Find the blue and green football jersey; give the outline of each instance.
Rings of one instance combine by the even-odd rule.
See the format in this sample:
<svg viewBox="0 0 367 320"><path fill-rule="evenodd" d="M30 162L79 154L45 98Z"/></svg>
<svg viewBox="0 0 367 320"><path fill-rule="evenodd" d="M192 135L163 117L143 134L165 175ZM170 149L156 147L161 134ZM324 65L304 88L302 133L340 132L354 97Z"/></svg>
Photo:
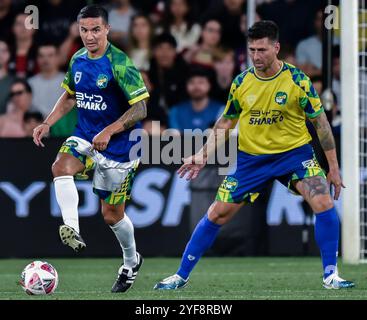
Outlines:
<svg viewBox="0 0 367 320"><path fill-rule="evenodd" d="M106 127L121 117L128 109L133 104L149 97L146 87L140 73L126 54L111 44L108 44L107 48L103 56L96 58L89 57L87 49L83 48L75 53L70 62L69 67L61 86L66 89L69 93L75 96L78 113L78 121L73 135L91 142L96 135ZM129 159L129 151L138 141L129 141L129 135L132 130L141 127L140 122L130 129L117 134L113 135L108 145L107 149L101 152L107 158L120 162L126 162L134 159Z"/></svg>

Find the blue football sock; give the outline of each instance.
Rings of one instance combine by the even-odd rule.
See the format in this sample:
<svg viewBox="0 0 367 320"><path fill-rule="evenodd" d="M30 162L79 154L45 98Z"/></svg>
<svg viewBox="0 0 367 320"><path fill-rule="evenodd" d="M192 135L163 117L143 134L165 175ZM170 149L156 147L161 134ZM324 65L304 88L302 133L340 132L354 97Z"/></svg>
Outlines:
<svg viewBox="0 0 367 320"><path fill-rule="evenodd" d="M339 222L338 215L334 207L330 209L320 213L316 214L315 231L315 238L320 250L325 278L336 271L339 236Z"/></svg>
<svg viewBox="0 0 367 320"><path fill-rule="evenodd" d="M190 240L187 245L183 254L180 267L176 273L184 279L188 278L190 273L206 250L210 248L214 241L220 229L221 225L216 224L210 221L206 214L199 222L196 227L192 235Z"/></svg>

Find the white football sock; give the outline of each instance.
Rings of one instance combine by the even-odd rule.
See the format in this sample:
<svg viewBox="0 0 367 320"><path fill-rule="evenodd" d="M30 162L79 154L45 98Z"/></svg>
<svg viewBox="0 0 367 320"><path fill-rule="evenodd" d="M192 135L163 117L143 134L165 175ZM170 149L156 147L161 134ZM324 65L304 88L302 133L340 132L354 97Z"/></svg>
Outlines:
<svg viewBox="0 0 367 320"><path fill-rule="evenodd" d="M61 211L64 223L74 229L79 233L80 232L79 228L78 213L78 206L79 198L77 189L75 185L73 176L62 176L54 178L54 183L56 198Z"/></svg>
<svg viewBox="0 0 367 320"><path fill-rule="evenodd" d="M136 265L137 261L136 252L136 248L134 234L134 228L132 223L128 216L127 216L125 212L124 218L112 226L110 226L119 242L123 252L124 262L124 266L130 268Z"/></svg>

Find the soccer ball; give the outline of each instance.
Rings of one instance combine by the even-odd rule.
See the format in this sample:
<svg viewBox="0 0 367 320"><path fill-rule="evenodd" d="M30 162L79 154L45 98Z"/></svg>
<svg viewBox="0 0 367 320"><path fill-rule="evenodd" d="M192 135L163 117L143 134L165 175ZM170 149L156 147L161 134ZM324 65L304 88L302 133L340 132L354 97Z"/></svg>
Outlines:
<svg viewBox="0 0 367 320"><path fill-rule="evenodd" d="M21 274L21 279L20 283L27 294L32 295L39 295L52 294L56 290L58 283L58 274L56 270L52 265L47 262L39 261L33 261L25 267Z"/></svg>

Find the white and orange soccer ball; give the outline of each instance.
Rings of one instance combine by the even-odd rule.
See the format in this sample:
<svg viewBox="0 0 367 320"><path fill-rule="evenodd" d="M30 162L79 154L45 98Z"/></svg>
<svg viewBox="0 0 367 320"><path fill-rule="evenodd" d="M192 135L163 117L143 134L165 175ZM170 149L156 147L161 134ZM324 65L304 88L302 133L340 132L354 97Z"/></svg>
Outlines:
<svg viewBox="0 0 367 320"><path fill-rule="evenodd" d="M30 295L41 295L52 294L56 289L58 285L58 274L56 270L50 263L41 261L33 261L25 267L21 274L21 280L20 282L25 292Z"/></svg>

